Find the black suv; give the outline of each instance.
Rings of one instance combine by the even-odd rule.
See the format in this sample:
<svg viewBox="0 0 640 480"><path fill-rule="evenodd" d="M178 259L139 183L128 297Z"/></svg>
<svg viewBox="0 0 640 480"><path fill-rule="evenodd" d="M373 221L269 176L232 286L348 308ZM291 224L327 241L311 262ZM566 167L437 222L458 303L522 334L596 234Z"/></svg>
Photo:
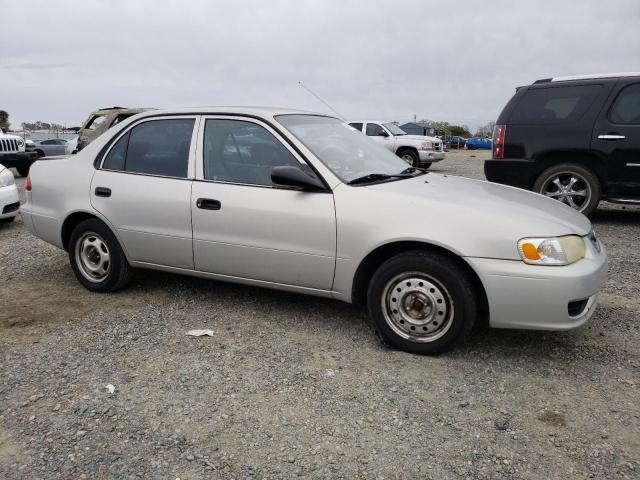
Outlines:
<svg viewBox="0 0 640 480"><path fill-rule="evenodd" d="M531 190L559 200L587 215L593 212L601 199L617 203L640 204L640 73L629 73L556 78L539 80L531 85L519 88L500 114L494 131L492 159L485 162L484 169L488 180Z"/></svg>

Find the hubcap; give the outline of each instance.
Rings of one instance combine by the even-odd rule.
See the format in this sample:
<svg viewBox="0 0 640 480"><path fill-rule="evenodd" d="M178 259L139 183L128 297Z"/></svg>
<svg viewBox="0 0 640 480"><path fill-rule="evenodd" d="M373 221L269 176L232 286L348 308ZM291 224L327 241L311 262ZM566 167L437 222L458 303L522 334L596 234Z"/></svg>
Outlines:
<svg viewBox="0 0 640 480"><path fill-rule="evenodd" d="M410 165L413 165L413 158L412 156L408 154L403 154L401 158Z"/></svg>
<svg viewBox="0 0 640 480"><path fill-rule="evenodd" d="M421 343L432 342L443 336L450 328L453 316L453 303L447 291L439 282L420 272L409 272L399 275L388 282L383 291L382 300L383 313L386 321L396 334L408 340Z"/></svg>
<svg viewBox="0 0 640 480"><path fill-rule="evenodd" d="M108 275L111 268L110 253L107 244L98 234L91 232L87 232L76 242L75 254L76 262L82 275L88 280L94 283L98 283L104 280Z"/></svg>
<svg viewBox="0 0 640 480"><path fill-rule="evenodd" d="M589 203L591 198L591 187L584 177L574 172L564 172L554 175L547 179L543 185L540 193L560 201L579 211L583 211Z"/></svg>

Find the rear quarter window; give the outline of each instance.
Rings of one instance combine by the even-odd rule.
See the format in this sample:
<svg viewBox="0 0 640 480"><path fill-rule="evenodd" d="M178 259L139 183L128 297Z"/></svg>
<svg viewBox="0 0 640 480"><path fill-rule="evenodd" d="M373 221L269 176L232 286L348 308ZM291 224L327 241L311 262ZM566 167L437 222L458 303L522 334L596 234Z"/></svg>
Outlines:
<svg viewBox="0 0 640 480"><path fill-rule="evenodd" d="M526 91L513 110L508 123L513 124L549 124L574 122L580 119L588 110L601 90L602 85L585 85L579 86L532 88Z"/></svg>

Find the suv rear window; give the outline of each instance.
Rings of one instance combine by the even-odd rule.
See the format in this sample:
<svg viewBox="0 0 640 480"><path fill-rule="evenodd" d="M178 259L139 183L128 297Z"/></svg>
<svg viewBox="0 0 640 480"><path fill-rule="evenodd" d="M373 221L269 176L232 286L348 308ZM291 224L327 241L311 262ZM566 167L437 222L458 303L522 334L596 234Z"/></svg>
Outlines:
<svg viewBox="0 0 640 480"><path fill-rule="evenodd" d="M544 124L559 123L578 120L589 108L601 89L601 85L587 85L585 86L576 86L533 88L526 91L516 106L508 123L513 124Z"/></svg>

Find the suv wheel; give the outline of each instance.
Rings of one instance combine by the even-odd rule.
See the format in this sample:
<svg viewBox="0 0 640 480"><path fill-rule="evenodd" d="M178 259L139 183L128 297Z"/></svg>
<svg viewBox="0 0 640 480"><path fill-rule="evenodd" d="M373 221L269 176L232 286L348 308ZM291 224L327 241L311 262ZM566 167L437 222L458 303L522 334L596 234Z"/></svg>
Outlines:
<svg viewBox="0 0 640 480"><path fill-rule="evenodd" d="M416 168L420 167L420 160L418 155L415 151L409 150L400 150L397 155L401 158L411 166Z"/></svg>
<svg viewBox="0 0 640 480"><path fill-rule="evenodd" d="M96 219L90 219L82 222L75 227L70 238L68 250L71 266L78 281L87 289L96 292L110 292L122 288L129 280L131 276L131 268L116 238L107 226L102 222Z"/></svg>
<svg viewBox="0 0 640 480"><path fill-rule="evenodd" d="M477 311L475 291L465 272L448 257L437 253L425 251L411 251L396 255L381 265L372 277L367 294L367 302L369 315L382 339L392 346L411 353L432 355L447 351L468 334L473 325Z"/></svg>
<svg viewBox="0 0 640 480"><path fill-rule="evenodd" d="M533 188L536 192L560 201L586 215L590 215L597 207L601 196L601 186L598 177L589 169L577 164L560 164L545 170L537 179Z"/></svg>
<svg viewBox="0 0 640 480"><path fill-rule="evenodd" d="M16 167L16 169L20 175L20 176L25 177L27 177L29 173L30 165L24 165L22 166Z"/></svg>

